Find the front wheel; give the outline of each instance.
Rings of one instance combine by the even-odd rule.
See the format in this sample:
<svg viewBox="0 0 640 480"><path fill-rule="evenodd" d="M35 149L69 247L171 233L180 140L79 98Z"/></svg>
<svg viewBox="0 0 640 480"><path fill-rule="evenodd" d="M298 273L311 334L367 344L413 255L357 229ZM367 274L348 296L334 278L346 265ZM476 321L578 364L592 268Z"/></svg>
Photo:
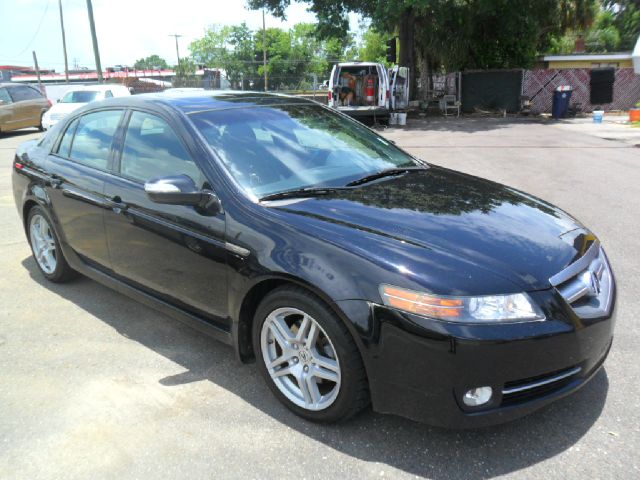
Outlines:
<svg viewBox="0 0 640 480"><path fill-rule="evenodd" d="M362 410L369 402L366 378L361 357L353 339L341 320L319 299L310 293L298 287L283 287L273 291L262 302L256 312L253 327L253 341L259 369L277 398L295 413L309 420L321 422L334 422L347 419Z"/></svg>

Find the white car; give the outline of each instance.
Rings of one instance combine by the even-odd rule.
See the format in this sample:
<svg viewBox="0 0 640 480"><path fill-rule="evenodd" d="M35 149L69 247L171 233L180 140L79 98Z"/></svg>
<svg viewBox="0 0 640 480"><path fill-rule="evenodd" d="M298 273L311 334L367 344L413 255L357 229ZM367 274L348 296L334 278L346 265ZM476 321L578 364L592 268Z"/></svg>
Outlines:
<svg viewBox="0 0 640 480"><path fill-rule="evenodd" d="M91 85L87 86L73 87L66 92L63 97L44 114L42 120L42 125L44 129L48 130L70 113L90 102L101 100L112 97L119 97L131 95L129 89L122 85Z"/></svg>

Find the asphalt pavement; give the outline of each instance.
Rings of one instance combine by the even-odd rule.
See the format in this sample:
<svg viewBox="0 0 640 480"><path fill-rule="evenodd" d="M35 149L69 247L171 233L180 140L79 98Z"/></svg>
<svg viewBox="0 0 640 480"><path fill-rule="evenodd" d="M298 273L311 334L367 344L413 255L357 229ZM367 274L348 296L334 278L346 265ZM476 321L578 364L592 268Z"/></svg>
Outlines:
<svg viewBox="0 0 640 480"><path fill-rule="evenodd" d="M0 136L0 444L0 479L266 478L289 479L386 478L480 479L501 476L520 479L640 479L640 301L634 294L640 290L640 148L640 130L622 125L599 130L586 123L484 118L415 120L406 128L388 129L382 133L425 160L502 182L541 197L572 213L600 237L614 268L619 287L616 334L612 351L603 369L579 392L519 421L482 430L450 431L367 411L345 424L321 427L295 417L272 396L253 365L240 365L231 349L84 277L64 286L44 282L30 254L13 200L10 172L15 146L38 135L27 131Z"/></svg>

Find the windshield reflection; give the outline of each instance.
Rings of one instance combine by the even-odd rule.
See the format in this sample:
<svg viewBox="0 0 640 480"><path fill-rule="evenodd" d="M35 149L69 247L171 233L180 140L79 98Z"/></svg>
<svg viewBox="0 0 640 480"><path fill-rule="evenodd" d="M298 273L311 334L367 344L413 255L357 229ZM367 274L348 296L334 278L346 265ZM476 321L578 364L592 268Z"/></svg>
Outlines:
<svg viewBox="0 0 640 480"><path fill-rule="evenodd" d="M296 104L243 108L235 108L194 113L190 115L191 119L220 158L224 165L241 186L259 198L273 193L305 187L339 187L370 174L392 168L420 165L417 161L388 141L356 122L334 113L318 105Z"/></svg>

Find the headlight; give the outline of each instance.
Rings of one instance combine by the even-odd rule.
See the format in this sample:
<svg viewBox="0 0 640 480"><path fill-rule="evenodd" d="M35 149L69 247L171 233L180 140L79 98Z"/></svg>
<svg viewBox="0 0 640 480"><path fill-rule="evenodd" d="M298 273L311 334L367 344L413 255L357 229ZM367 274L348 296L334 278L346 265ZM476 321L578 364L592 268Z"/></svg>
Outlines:
<svg viewBox="0 0 640 480"><path fill-rule="evenodd" d="M437 296L384 284L379 287L384 304L397 309L432 318L454 322L469 323L513 322L544 320L545 317L540 308L531 301L528 295L524 293L470 297L456 296Z"/></svg>

